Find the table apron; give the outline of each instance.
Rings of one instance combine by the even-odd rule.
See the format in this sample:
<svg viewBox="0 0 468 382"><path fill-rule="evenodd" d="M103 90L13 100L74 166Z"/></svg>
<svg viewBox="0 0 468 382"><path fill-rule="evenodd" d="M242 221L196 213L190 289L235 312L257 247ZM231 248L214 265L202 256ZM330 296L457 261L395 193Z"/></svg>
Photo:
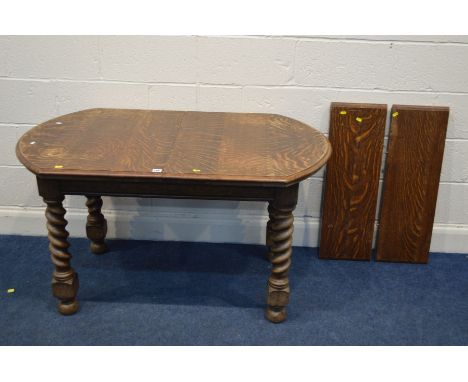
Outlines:
<svg viewBox="0 0 468 382"><path fill-rule="evenodd" d="M60 195L90 195L165 198L203 199L222 200L246 200L271 201L275 199L277 194L284 192L285 187L263 186L245 186L233 185L194 183L189 184L177 183L153 183L149 182L86 180L45 179L37 177L39 193L43 198L56 197ZM297 189L298 184L294 184L285 189L291 188Z"/></svg>

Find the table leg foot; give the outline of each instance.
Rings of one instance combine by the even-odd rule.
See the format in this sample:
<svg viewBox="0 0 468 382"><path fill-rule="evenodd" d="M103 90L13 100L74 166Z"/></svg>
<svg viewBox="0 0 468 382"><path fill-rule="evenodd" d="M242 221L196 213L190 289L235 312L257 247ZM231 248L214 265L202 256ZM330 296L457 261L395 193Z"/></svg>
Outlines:
<svg viewBox="0 0 468 382"><path fill-rule="evenodd" d="M276 309L272 307L267 307L266 313L265 316L270 322L275 323L280 323L286 320L286 309L284 308L278 308L278 310L274 310Z"/></svg>
<svg viewBox="0 0 468 382"><path fill-rule="evenodd" d="M269 204L270 226L269 240L270 245L269 258L272 264L271 274L268 281L268 293L266 317L269 321L276 323L283 322L286 318L286 306L288 305L290 292L288 274L291 262L292 248L293 220L294 222L293 211L297 202L297 186L282 191L274 201Z"/></svg>
<svg viewBox="0 0 468 382"><path fill-rule="evenodd" d="M270 277L268 285L268 305L266 311L266 318L270 321L274 323L279 323L284 321L287 316L286 311L286 307L289 301L289 295L290 291L289 284L287 277L283 279L279 282Z"/></svg>
<svg viewBox="0 0 468 382"><path fill-rule="evenodd" d="M59 303L58 309L61 314L64 315L72 315L78 311L78 301L76 300L72 301L74 302L66 303L62 303L64 302Z"/></svg>
<svg viewBox="0 0 468 382"><path fill-rule="evenodd" d="M66 212L62 204L64 197L62 196L55 198L43 198L47 205L46 212L49 246L52 261L55 267L52 280L52 292L55 297L59 299L59 312L63 314L68 315L75 313L78 308L76 297L79 286L78 276L70 264L72 255L67 251L70 246L67 239L69 234L66 229L67 221L64 217Z"/></svg>
<svg viewBox="0 0 468 382"><path fill-rule="evenodd" d="M101 196L86 196L87 200L86 205L88 208L88 214L86 228L87 237L91 240L90 249L95 254L101 254L106 253L108 249L106 244L105 239L107 232L107 222L104 216L101 212L101 208L103 203Z"/></svg>
<svg viewBox="0 0 468 382"><path fill-rule="evenodd" d="M76 299L77 292L79 287L79 283L77 274L70 267L71 274L70 272L66 273L56 271L53 275L52 286L53 295L60 300L58 307L59 312L64 315L70 315L75 313L78 309L78 302Z"/></svg>

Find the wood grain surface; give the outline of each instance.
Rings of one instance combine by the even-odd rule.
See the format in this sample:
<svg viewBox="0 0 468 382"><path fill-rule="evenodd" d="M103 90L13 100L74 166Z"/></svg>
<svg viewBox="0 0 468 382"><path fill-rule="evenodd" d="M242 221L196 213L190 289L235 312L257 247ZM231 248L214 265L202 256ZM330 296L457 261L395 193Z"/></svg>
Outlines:
<svg viewBox="0 0 468 382"><path fill-rule="evenodd" d="M206 180L240 182L258 182L282 184L292 184L307 177L319 169L327 160L331 152L330 144L325 136L311 127L293 119L278 115L266 114L193 112L115 109L90 109L62 116L39 125L23 135L17 146L17 156L26 167L37 175L132 177Z"/></svg>
<svg viewBox="0 0 468 382"><path fill-rule="evenodd" d="M434 219L449 111L448 107L416 106L394 105L392 109L392 119L382 202L378 243L377 250L377 260L384 261L427 263Z"/></svg>
<svg viewBox="0 0 468 382"><path fill-rule="evenodd" d="M369 104L339 103L332 103L330 119L330 140L333 147L333 153L328 163L326 176L323 207L320 248L320 258L370 260L375 219L380 170L384 139L387 105Z"/></svg>

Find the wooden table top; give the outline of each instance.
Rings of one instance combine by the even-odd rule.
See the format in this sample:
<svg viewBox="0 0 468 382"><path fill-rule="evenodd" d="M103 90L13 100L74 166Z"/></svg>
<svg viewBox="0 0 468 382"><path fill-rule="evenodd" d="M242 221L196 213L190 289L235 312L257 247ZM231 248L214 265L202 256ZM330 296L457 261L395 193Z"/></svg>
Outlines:
<svg viewBox="0 0 468 382"><path fill-rule="evenodd" d="M310 176L326 163L331 153L331 146L323 134L307 125L287 117L270 114L114 109L89 109L61 116L43 123L31 129L20 138L16 150L19 160L33 173L43 176L86 176L184 179L210 181L225 181L244 183L291 184Z"/></svg>

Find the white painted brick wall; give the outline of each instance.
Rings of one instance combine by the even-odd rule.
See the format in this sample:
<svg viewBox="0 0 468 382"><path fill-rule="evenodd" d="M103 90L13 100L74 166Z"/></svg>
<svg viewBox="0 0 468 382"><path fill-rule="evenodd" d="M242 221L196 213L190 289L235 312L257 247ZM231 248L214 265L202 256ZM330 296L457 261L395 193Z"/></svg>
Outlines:
<svg viewBox="0 0 468 382"><path fill-rule="evenodd" d="M94 80L100 78L100 58L99 41L97 37L84 37L76 38L72 36L17 36L13 37L1 37L0 42L0 50L5 60L0 72L4 76L16 78L73 79L89 79Z"/></svg>
<svg viewBox="0 0 468 382"><path fill-rule="evenodd" d="M56 88L52 82L40 80L35 81L29 80L18 80L10 78L2 78L0 80L0 123L21 123L34 124L52 118L56 115Z"/></svg>
<svg viewBox="0 0 468 382"><path fill-rule="evenodd" d="M195 110L197 102L197 85L151 85L149 88L149 98L148 105L150 109L182 110Z"/></svg>
<svg viewBox="0 0 468 382"><path fill-rule="evenodd" d="M293 36L282 37L212 36L156 36L150 37L128 36L0 36L0 233L22 233L43 234L42 202L38 196L34 177L18 163L14 151L17 139L32 126L58 115L92 107L107 107L280 113L300 120L328 133L330 101L400 104L442 105L451 107L432 249L450 251L468 251L468 72L465 67L468 60L468 36ZM136 238L263 242L266 204L253 202L205 201L123 198L103 198L106 212L110 218L110 233L115 236ZM324 170L301 184L296 217L296 245L317 245ZM66 199L71 233L83 235L84 197L74 196Z"/></svg>
<svg viewBox="0 0 468 382"><path fill-rule="evenodd" d="M197 37L133 37L113 36L100 38L101 48L101 64L103 78L111 80L153 83L159 82L164 83L197 83Z"/></svg>
<svg viewBox="0 0 468 382"><path fill-rule="evenodd" d="M460 45L382 42L348 42L344 44L338 41L300 41L297 46L296 57L296 83L300 85L317 86L330 86L344 88L351 88L455 92L464 92L468 87L468 76L466 76L466 59L468 55L468 45Z"/></svg>
<svg viewBox="0 0 468 382"><path fill-rule="evenodd" d="M58 81L54 84L54 88L56 99L56 107L58 115L70 113L79 110L96 107L135 108L147 108L148 102L148 86L144 84L120 83L92 82Z"/></svg>
<svg viewBox="0 0 468 382"><path fill-rule="evenodd" d="M198 62L196 66L199 74L198 82L212 84L239 85L284 85L292 83L294 74L294 59L295 41L288 39L231 38L223 37L200 37L198 41Z"/></svg>
<svg viewBox="0 0 468 382"><path fill-rule="evenodd" d="M8 125L0 125L0 138L1 136L0 145L0 166L11 166L20 165L19 161L17 160L15 152L15 148L18 137L18 130L17 126Z"/></svg>
<svg viewBox="0 0 468 382"><path fill-rule="evenodd" d="M240 86L234 86L230 87L224 86L215 86L199 85L198 90L197 109L200 111L217 111L221 112L226 111L243 110L243 88Z"/></svg>
<svg viewBox="0 0 468 382"><path fill-rule="evenodd" d="M42 206L43 204L42 199L38 196L37 185L35 180L23 167L19 167L0 166L0 189L2 206L34 207Z"/></svg>

